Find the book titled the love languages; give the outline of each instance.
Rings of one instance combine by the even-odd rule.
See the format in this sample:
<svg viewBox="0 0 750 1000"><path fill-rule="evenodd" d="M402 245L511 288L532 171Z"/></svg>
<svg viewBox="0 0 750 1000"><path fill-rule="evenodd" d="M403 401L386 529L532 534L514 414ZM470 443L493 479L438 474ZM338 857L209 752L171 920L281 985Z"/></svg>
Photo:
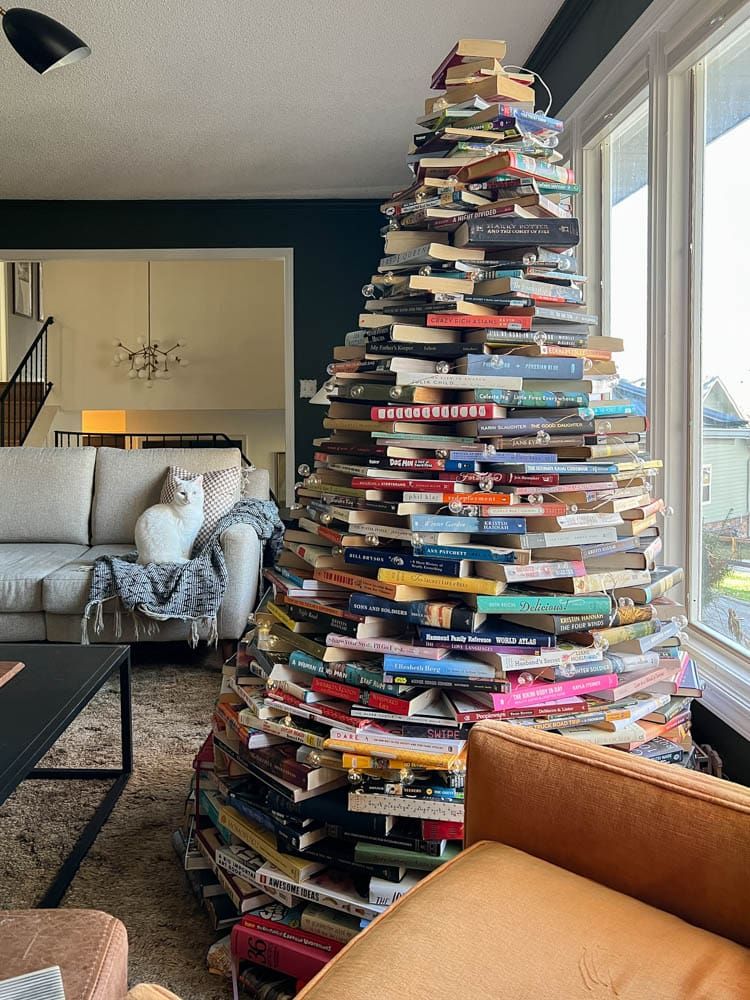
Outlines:
<svg viewBox="0 0 750 1000"><path fill-rule="evenodd" d="M4 661L0 660L0 688L2 687L21 671L25 665L23 662L13 661Z"/></svg>

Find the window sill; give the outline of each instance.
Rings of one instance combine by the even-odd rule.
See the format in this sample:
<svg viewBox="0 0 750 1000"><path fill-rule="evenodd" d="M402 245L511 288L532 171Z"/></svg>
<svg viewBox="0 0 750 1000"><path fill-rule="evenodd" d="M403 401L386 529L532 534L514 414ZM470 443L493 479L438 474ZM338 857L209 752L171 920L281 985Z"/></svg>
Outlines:
<svg viewBox="0 0 750 1000"><path fill-rule="evenodd" d="M697 661L700 675L705 683L705 689L702 701L707 708L746 739L750 740L750 665L746 659L730 650L698 629L691 627L684 647Z"/></svg>

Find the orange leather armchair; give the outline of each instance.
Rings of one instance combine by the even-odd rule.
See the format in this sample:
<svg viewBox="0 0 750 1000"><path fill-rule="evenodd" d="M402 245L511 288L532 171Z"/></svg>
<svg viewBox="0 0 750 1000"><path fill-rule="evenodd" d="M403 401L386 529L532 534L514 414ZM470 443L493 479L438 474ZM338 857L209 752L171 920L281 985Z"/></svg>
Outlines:
<svg viewBox="0 0 750 1000"><path fill-rule="evenodd" d="M566 738L497 723L481 723L473 729L469 743L466 834L468 850L425 879L337 955L299 995L300 1000L603 1000L748 1000L750 990L750 791L732 783Z"/></svg>

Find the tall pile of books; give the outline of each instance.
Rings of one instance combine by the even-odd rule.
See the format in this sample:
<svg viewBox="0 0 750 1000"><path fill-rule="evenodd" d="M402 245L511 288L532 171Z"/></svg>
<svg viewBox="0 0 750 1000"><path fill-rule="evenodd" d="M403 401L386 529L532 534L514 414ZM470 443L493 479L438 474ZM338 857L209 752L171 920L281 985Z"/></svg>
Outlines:
<svg viewBox="0 0 750 1000"><path fill-rule="evenodd" d="M363 289L366 302L356 330L346 333L329 366L327 435L315 442L314 468L303 467L281 558L267 576L271 589L218 701L209 784L199 795L199 838L210 838L218 875L240 881L233 948L257 978L259 964L303 982L368 921L461 848L467 737L473 722L499 719L685 766L697 764L690 733L690 701L701 693L693 662L681 649L682 609L668 594L683 579L680 568L661 565L661 518L669 513L652 489L661 461L648 455L648 421L617 393L616 355L623 341L600 333L585 305L586 282L575 257L580 232L570 202L580 189L556 150L563 123L536 110L529 74L503 70L504 42L463 39L432 75L432 87L408 159L415 180L383 205L385 254ZM273 914L253 913L260 892Z"/></svg>

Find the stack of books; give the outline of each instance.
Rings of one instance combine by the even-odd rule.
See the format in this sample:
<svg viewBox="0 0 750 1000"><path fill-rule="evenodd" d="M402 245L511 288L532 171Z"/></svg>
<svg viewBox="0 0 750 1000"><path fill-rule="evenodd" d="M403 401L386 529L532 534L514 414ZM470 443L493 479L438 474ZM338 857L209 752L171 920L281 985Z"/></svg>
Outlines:
<svg viewBox="0 0 750 1000"><path fill-rule="evenodd" d="M685 766L697 766L690 731L690 702L702 692L693 661L680 647L684 610L670 595L683 579L680 568L661 565L661 519L670 513L652 487L662 462L648 453L648 421L617 390L616 358L623 341L598 333L597 318L585 310L586 280L575 257L580 232L570 204L579 187L556 150L563 123L536 110L530 75L502 69L503 41L460 40L433 74L432 87L445 92L427 99L408 159L415 180L383 205L385 254L364 287L365 304L357 329L347 332L329 364L327 435L315 441L314 467L303 467L279 563L265 574L271 589L225 678L199 792L195 840L233 901L233 951L257 979L259 964L287 977L289 990L315 973L348 938L461 848L467 739L472 723L493 718Z"/></svg>

